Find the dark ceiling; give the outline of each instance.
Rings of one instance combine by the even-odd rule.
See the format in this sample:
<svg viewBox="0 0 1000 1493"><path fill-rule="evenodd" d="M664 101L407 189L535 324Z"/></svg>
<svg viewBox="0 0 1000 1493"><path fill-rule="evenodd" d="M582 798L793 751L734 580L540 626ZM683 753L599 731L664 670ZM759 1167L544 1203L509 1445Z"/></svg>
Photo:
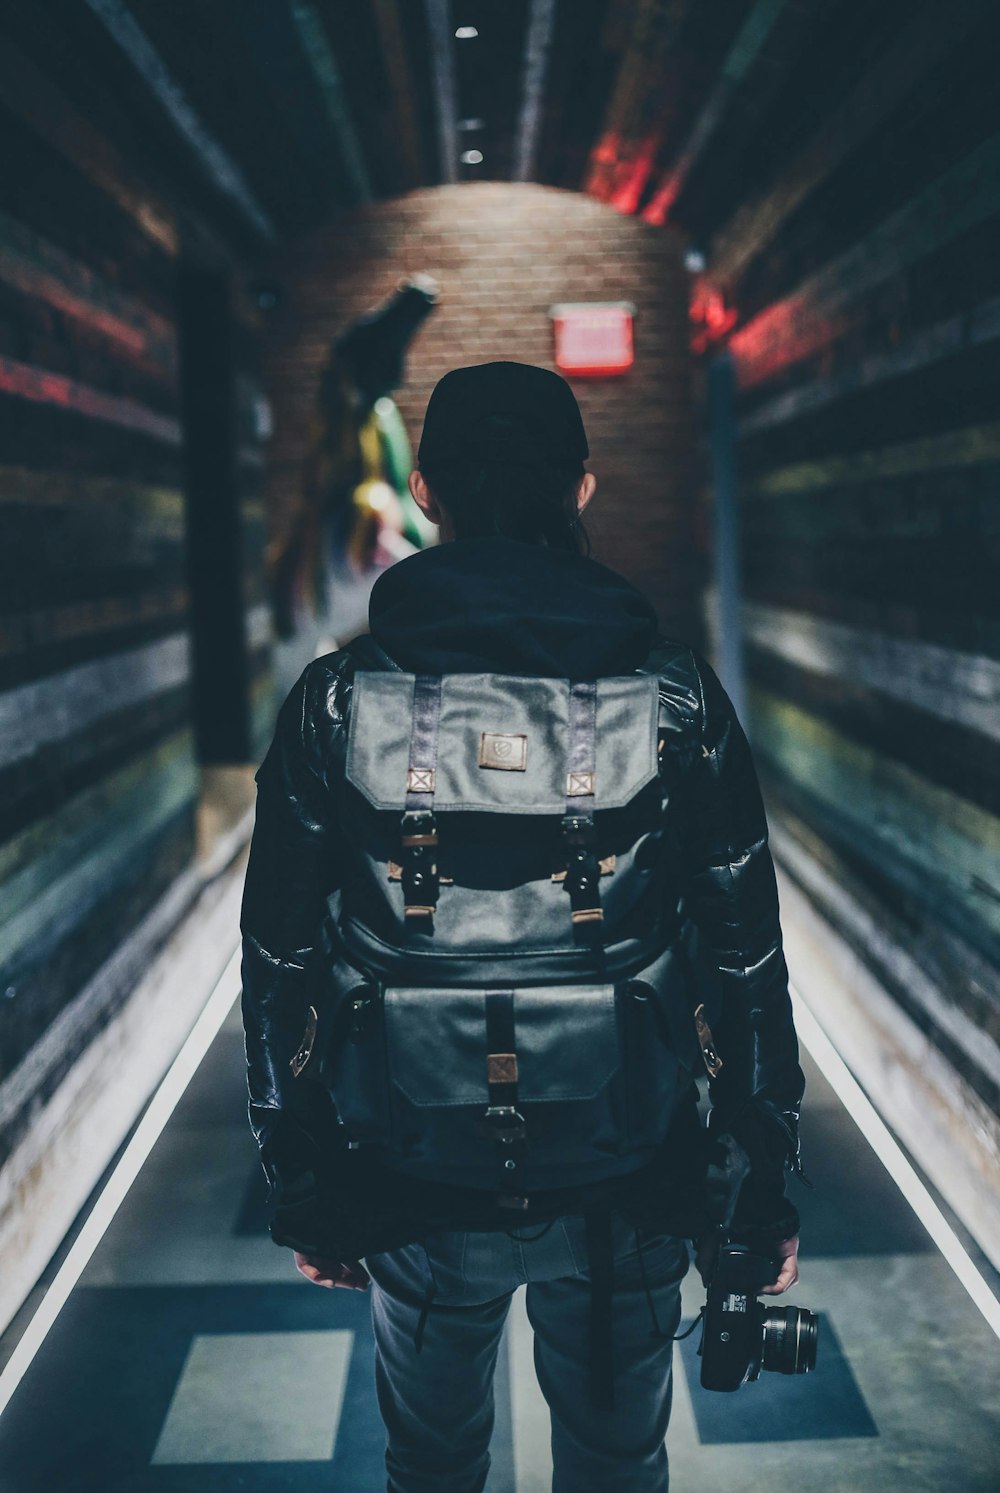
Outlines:
<svg viewBox="0 0 1000 1493"><path fill-rule="evenodd" d="M366 201L449 180L526 179L589 193L653 222L676 222L698 247L724 240L735 205L755 199L884 52L911 33L918 48L920 15L936 9L917 0L589 0L45 0L13 0L2 21L16 47L56 82L113 141L125 141L150 182L181 182L192 208L220 226L240 253L305 232ZM953 0L967 32L974 12L988 18L990 4ZM967 90L954 96L955 129L977 100ZM920 97L906 106L920 114Z"/></svg>

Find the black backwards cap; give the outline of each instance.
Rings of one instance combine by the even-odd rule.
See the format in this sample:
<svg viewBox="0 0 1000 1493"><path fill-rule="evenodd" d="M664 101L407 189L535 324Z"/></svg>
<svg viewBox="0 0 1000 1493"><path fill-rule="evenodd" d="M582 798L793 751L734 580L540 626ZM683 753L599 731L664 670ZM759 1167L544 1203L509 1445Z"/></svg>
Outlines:
<svg viewBox="0 0 1000 1493"><path fill-rule="evenodd" d="M580 410L569 384L558 374L536 366L499 361L452 370L436 384L428 404L418 454L420 467L429 468L458 461L567 464L578 465L590 454Z"/></svg>

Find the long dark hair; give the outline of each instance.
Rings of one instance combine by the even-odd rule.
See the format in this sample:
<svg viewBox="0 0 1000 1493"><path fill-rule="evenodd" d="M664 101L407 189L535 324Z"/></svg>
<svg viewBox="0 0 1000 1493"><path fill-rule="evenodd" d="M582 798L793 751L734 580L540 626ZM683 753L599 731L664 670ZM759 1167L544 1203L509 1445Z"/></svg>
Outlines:
<svg viewBox="0 0 1000 1493"><path fill-rule="evenodd" d="M515 421L503 416L491 416L484 422L489 438L480 457L421 465L421 471L431 491L450 518L456 539L498 535L590 555L591 545L577 508L577 487L584 473L583 463L549 462L539 453L514 455L519 432Z"/></svg>

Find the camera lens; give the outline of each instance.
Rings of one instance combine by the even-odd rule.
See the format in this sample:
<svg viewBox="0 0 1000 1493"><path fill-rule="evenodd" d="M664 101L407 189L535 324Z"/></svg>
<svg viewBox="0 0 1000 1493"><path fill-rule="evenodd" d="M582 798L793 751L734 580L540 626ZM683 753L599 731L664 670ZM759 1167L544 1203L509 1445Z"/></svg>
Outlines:
<svg viewBox="0 0 1000 1493"><path fill-rule="evenodd" d="M816 1365L818 1323L816 1314L806 1309L789 1306L781 1308L769 1308L764 1311L762 1365L764 1369L790 1375L810 1372Z"/></svg>

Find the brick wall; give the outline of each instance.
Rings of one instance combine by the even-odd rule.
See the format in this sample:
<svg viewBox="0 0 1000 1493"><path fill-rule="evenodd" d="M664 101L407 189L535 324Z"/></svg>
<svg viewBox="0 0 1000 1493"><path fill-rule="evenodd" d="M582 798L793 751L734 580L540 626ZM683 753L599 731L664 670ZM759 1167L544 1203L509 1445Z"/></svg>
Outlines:
<svg viewBox="0 0 1000 1493"><path fill-rule="evenodd" d="M686 331L688 290L676 238L582 196L534 185L478 183L424 190L359 211L285 252L269 266L283 291L273 314L265 371L275 410L275 434L270 463L271 520L280 528L300 479L316 383L331 340L356 316L388 294L403 274L429 272L441 283L440 305L415 338L398 402L416 446L424 408L435 381L451 367L501 358L553 366L553 336L548 307L559 301L632 300L637 306L635 367L615 379L575 380L600 486L587 521L596 558L623 572L647 593L667 630L695 639L704 563L693 538L691 466L693 447Z"/></svg>

